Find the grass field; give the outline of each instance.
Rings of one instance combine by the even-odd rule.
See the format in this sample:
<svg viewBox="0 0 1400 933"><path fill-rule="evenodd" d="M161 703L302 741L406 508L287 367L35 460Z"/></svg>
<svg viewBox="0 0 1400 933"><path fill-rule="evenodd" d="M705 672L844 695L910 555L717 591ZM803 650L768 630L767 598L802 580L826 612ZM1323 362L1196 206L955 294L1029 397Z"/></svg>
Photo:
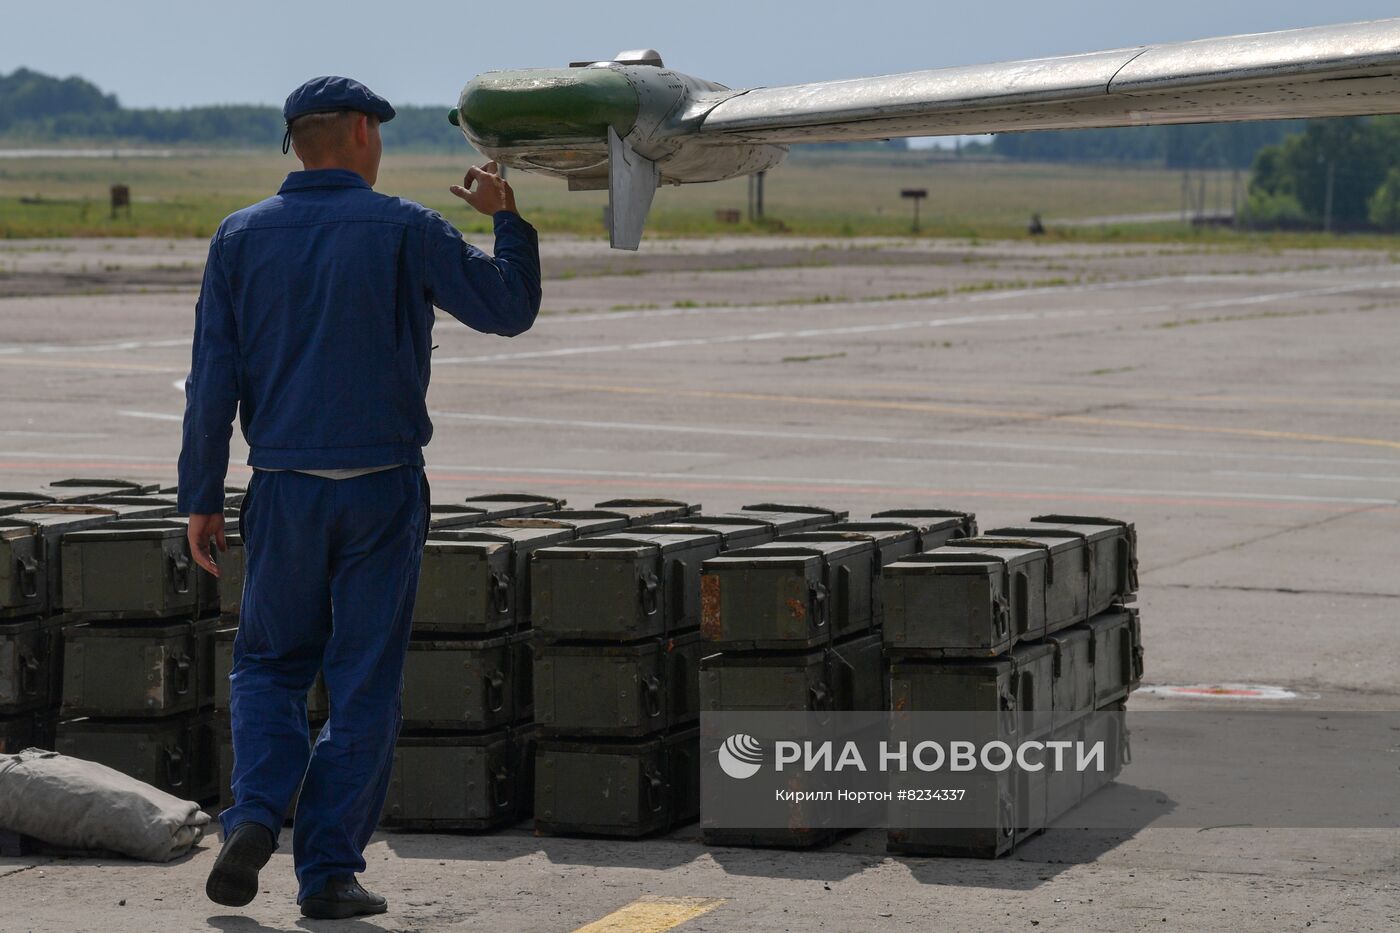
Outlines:
<svg viewBox="0 0 1400 933"><path fill-rule="evenodd" d="M1315 235L1250 235L1227 230L1191 230L1178 223L1116 224L1056 229L1055 220L1177 211L1181 202L1181 174L1165 168L960 161L917 152L840 154L800 152L768 176L765 195L767 225L725 224L714 219L717 209L745 209L747 179L659 190L647 230L652 236L755 232L819 235L908 235L912 206L898 195L902 187L923 187L930 193L921 206L923 233L930 236L1023 237L1028 217L1038 211L1051 227L1051 236L1069 239L1191 239L1211 242L1319 246L1335 240ZM225 214L272 193L294 162L278 153L222 153L132 158L0 158L0 238L134 235L209 236ZM377 188L437 207L466 230L487 231L487 225L446 191L465 168L460 159L444 155L388 152ZM558 181L516 172L510 175L523 213L543 231L601 236L605 192L570 192ZM111 184L128 184L135 202L130 217L109 217L108 190ZM1206 180L1212 204L1217 189L1228 206L1231 179L1223 172Z"/></svg>

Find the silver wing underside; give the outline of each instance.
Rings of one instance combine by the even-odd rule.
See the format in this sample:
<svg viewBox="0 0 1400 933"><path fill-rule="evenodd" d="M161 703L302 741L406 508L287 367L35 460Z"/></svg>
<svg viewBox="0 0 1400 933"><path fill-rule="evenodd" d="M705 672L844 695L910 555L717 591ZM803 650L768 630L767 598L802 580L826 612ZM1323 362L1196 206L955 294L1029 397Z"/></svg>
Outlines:
<svg viewBox="0 0 1400 933"><path fill-rule="evenodd" d="M719 140L790 143L1059 129L1400 113L1400 18L1022 61L744 91L719 103L700 116L699 134Z"/></svg>

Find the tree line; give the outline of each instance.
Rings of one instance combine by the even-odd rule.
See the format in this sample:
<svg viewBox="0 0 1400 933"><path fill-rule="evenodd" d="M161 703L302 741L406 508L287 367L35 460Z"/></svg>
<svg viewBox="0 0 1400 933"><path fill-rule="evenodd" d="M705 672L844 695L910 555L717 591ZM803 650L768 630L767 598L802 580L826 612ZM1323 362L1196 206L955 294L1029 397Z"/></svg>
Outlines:
<svg viewBox="0 0 1400 933"><path fill-rule="evenodd" d="M264 147L280 143L284 127L280 108L254 105L217 105L174 109L124 108L113 94L103 93L98 87L81 77L57 78L21 67L8 75L0 74L0 135L12 142L100 141L141 144ZM382 128L386 146L466 152L468 145L460 132L447 122L448 107L416 106L397 107L397 117Z"/></svg>

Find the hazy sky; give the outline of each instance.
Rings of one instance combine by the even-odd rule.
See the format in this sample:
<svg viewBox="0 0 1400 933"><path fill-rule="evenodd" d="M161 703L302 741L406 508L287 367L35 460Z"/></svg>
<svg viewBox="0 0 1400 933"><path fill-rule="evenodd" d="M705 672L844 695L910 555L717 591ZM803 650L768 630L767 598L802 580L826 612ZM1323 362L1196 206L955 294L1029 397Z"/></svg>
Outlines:
<svg viewBox="0 0 1400 933"><path fill-rule="evenodd" d="M671 67L735 87L771 85L975 63L1400 15L1396 0L1064 0L953 2L924 0L860 0L842 3L760 0L732 0L493 3L396 0L202 2L6 0L0 20L0 73L22 65L49 73L86 76L130 106L175 106L218 103L281 103L290 89L309 76L336 72L358 78L394 102L451 105L464 82L483 70L564 65L571 60L606 58L625 48L655 47Z"/></svg>

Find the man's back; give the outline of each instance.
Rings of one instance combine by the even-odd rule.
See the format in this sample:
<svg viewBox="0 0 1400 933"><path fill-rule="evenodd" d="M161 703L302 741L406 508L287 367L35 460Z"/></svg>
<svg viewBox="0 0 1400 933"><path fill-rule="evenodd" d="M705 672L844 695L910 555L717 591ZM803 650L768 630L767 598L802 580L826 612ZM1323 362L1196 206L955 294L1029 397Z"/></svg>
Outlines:
<svg viewBox="0 0 1400 933"><path fill-rule="evenodd" d="M185 453L197 457L208 434L213 460L228 456L215 431L203 431L206 411L211 426L229 424L236 399L253 466L282 469L328 469L423 463L421 450L433 433L426 407L434 303L478 330L512 336L529 328L538 310L540 295L537 242L533 228L511 211L494 214L498 248L495 259L471 246L440 215L412 202L375 193L356 173L336 168L291 173L277 195L227 217L213 239L198 312ZM214 489L205 489L204 499L187 503L191 511L214 510ZM192 475L208 476L204 458Z"/></svg>

